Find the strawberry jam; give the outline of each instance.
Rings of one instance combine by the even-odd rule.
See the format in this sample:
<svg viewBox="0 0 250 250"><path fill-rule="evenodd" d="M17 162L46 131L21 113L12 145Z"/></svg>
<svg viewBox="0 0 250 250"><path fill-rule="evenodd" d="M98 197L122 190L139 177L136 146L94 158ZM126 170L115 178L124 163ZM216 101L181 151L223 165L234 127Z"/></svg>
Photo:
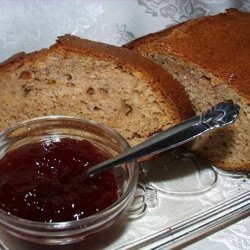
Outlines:
<svg viewBox="0 0 250 250"><path fill-rule="evenodd" d="M90 167L109 158L97 147L88 141L64 138L59 140L51 140L24 145L7 153L0 161L0 208L10 214L29 220L44 222L57 222L77 220L95 214L109 206L117 200L119 196L119 192L115 176L113 171L106 171L102 174L91 177L85 176L85 171Z"/></svg>

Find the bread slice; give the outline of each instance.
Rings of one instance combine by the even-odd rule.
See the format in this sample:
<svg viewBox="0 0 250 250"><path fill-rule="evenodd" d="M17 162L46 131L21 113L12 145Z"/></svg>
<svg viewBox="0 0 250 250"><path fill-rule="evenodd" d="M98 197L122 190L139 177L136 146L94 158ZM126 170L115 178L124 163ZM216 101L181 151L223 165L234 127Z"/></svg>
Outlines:
<svg viewBox="0 0 250 250"><path fill-rule="evenodd" d="M195 19L147 36L138 39L125 46L125 47L140 53L161 65L177 79L185 88L195 108L196 112L200 112L223 100L231 99L241 106L241 113L239 119L234 125L227 128L215 131L204 137L196 140L193 149L199 152L214 163L215 165L230 171L239 171L250 170L250 79L249 75L250 71L250 13L246 13L240 12L234 9L230 9L225 13L212 16Z"/></svg>
<svg viewBox="0 0 250 250"><path fill-rule="evenodd" d="M114 128L133 145L137 144L157 132L174 125L182 120L194 115L191 103L182 86L159 66L134 52L117 47L86 40L74 36L66 35L59 38L56 44L47 49L29 54L20 54L0 65L0 86L1 90L0 99L0 131L17 122L39 116L54 115L60 115L79 116L105 124Z"/></svg>

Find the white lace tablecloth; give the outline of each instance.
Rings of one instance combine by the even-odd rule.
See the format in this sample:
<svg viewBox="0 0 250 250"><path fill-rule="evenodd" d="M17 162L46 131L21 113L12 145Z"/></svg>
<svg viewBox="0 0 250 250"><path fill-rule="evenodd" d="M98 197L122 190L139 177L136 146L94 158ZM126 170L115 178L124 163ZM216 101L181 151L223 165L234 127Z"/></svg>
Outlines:
<svg viewBox="0 0 250 250"><path fill-rule="evenodd" d="M246 11L250 11L250 1L231 0L117 0L95 1L45 0L8 0L10 1L2 0L0 4L0 61L4 60L16 53L22 51L28 52L47 47L55 41L57 36L69 33L82 37L117 45L119 46L135 38L164 28L177 23L200 16L213 14L224 11L225 9L233 7ZM214 249L228 249L232 250L241 249L250 249L250 218L248 217L230 226L208 236L186 247L188 250L201 249L207 250Z"/></svg>

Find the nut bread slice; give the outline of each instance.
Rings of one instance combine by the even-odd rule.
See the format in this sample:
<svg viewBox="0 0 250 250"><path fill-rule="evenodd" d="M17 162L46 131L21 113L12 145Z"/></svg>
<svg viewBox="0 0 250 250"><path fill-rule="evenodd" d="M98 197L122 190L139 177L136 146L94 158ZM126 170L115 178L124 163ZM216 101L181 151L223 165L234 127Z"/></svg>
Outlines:
<svg viewBox="0 0 250 250"><path fill-rule="evenodd" d="M244 13L234 9L231 9L224 13L212 16L198 18L138 39L124 46L141 54L162 66L178 80L185 88L195 108L198 113L221 101L230 99L241 106L241 113L239 118L235 124L225 129L217 130L201 138L197 139L193 145L193 149L197 151L216 165L226 170L235 171L250 171L250 79L249 75L250 71L250 13Z"/></svg>
<svg viewBox="0 0 250 250"><path fill-rule="evenodd" d="M174 125L182 120L194 115L192 105L183 87L158 65L134 52L117 47L82 39L68 34L59 38L56 44L47 49L27 54L22 53L8 60L0 66L0 86L1 90L0 99L0 131L17 122L39 116L54 115L78 116L105 124L115 129L133 145L137 144L155 133Z"/></svg>

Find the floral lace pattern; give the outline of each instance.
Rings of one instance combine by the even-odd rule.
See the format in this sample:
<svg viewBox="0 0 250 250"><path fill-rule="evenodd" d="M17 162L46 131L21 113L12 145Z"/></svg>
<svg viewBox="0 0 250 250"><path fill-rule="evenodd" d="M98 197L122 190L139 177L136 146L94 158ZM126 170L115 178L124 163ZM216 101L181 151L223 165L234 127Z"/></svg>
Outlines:
<svg viewBox="0 0 250 250"><path fill-rule="evenodd" d="M150 14L154 17L162 16L163 17L169 17L173 20L172 21L177 23L189 20L197 17L206 15L210 13L210 11L203 2L204 1L195 1L183 0L166 0L168 1L160 0L138 0L139 5L145 6L146 10L145 12Z"/></svg>
<svg viewBox="0 0 250 250"><path fill-rule="evenodd" d="M224 244L228 249L232 250L245 249L245 250L250 249L250 234L249 219L245 219L241 223L233 225L230 227L225 231L221 231L216 234L212 235L209 237L212 242L217 243Z"/></svg>

